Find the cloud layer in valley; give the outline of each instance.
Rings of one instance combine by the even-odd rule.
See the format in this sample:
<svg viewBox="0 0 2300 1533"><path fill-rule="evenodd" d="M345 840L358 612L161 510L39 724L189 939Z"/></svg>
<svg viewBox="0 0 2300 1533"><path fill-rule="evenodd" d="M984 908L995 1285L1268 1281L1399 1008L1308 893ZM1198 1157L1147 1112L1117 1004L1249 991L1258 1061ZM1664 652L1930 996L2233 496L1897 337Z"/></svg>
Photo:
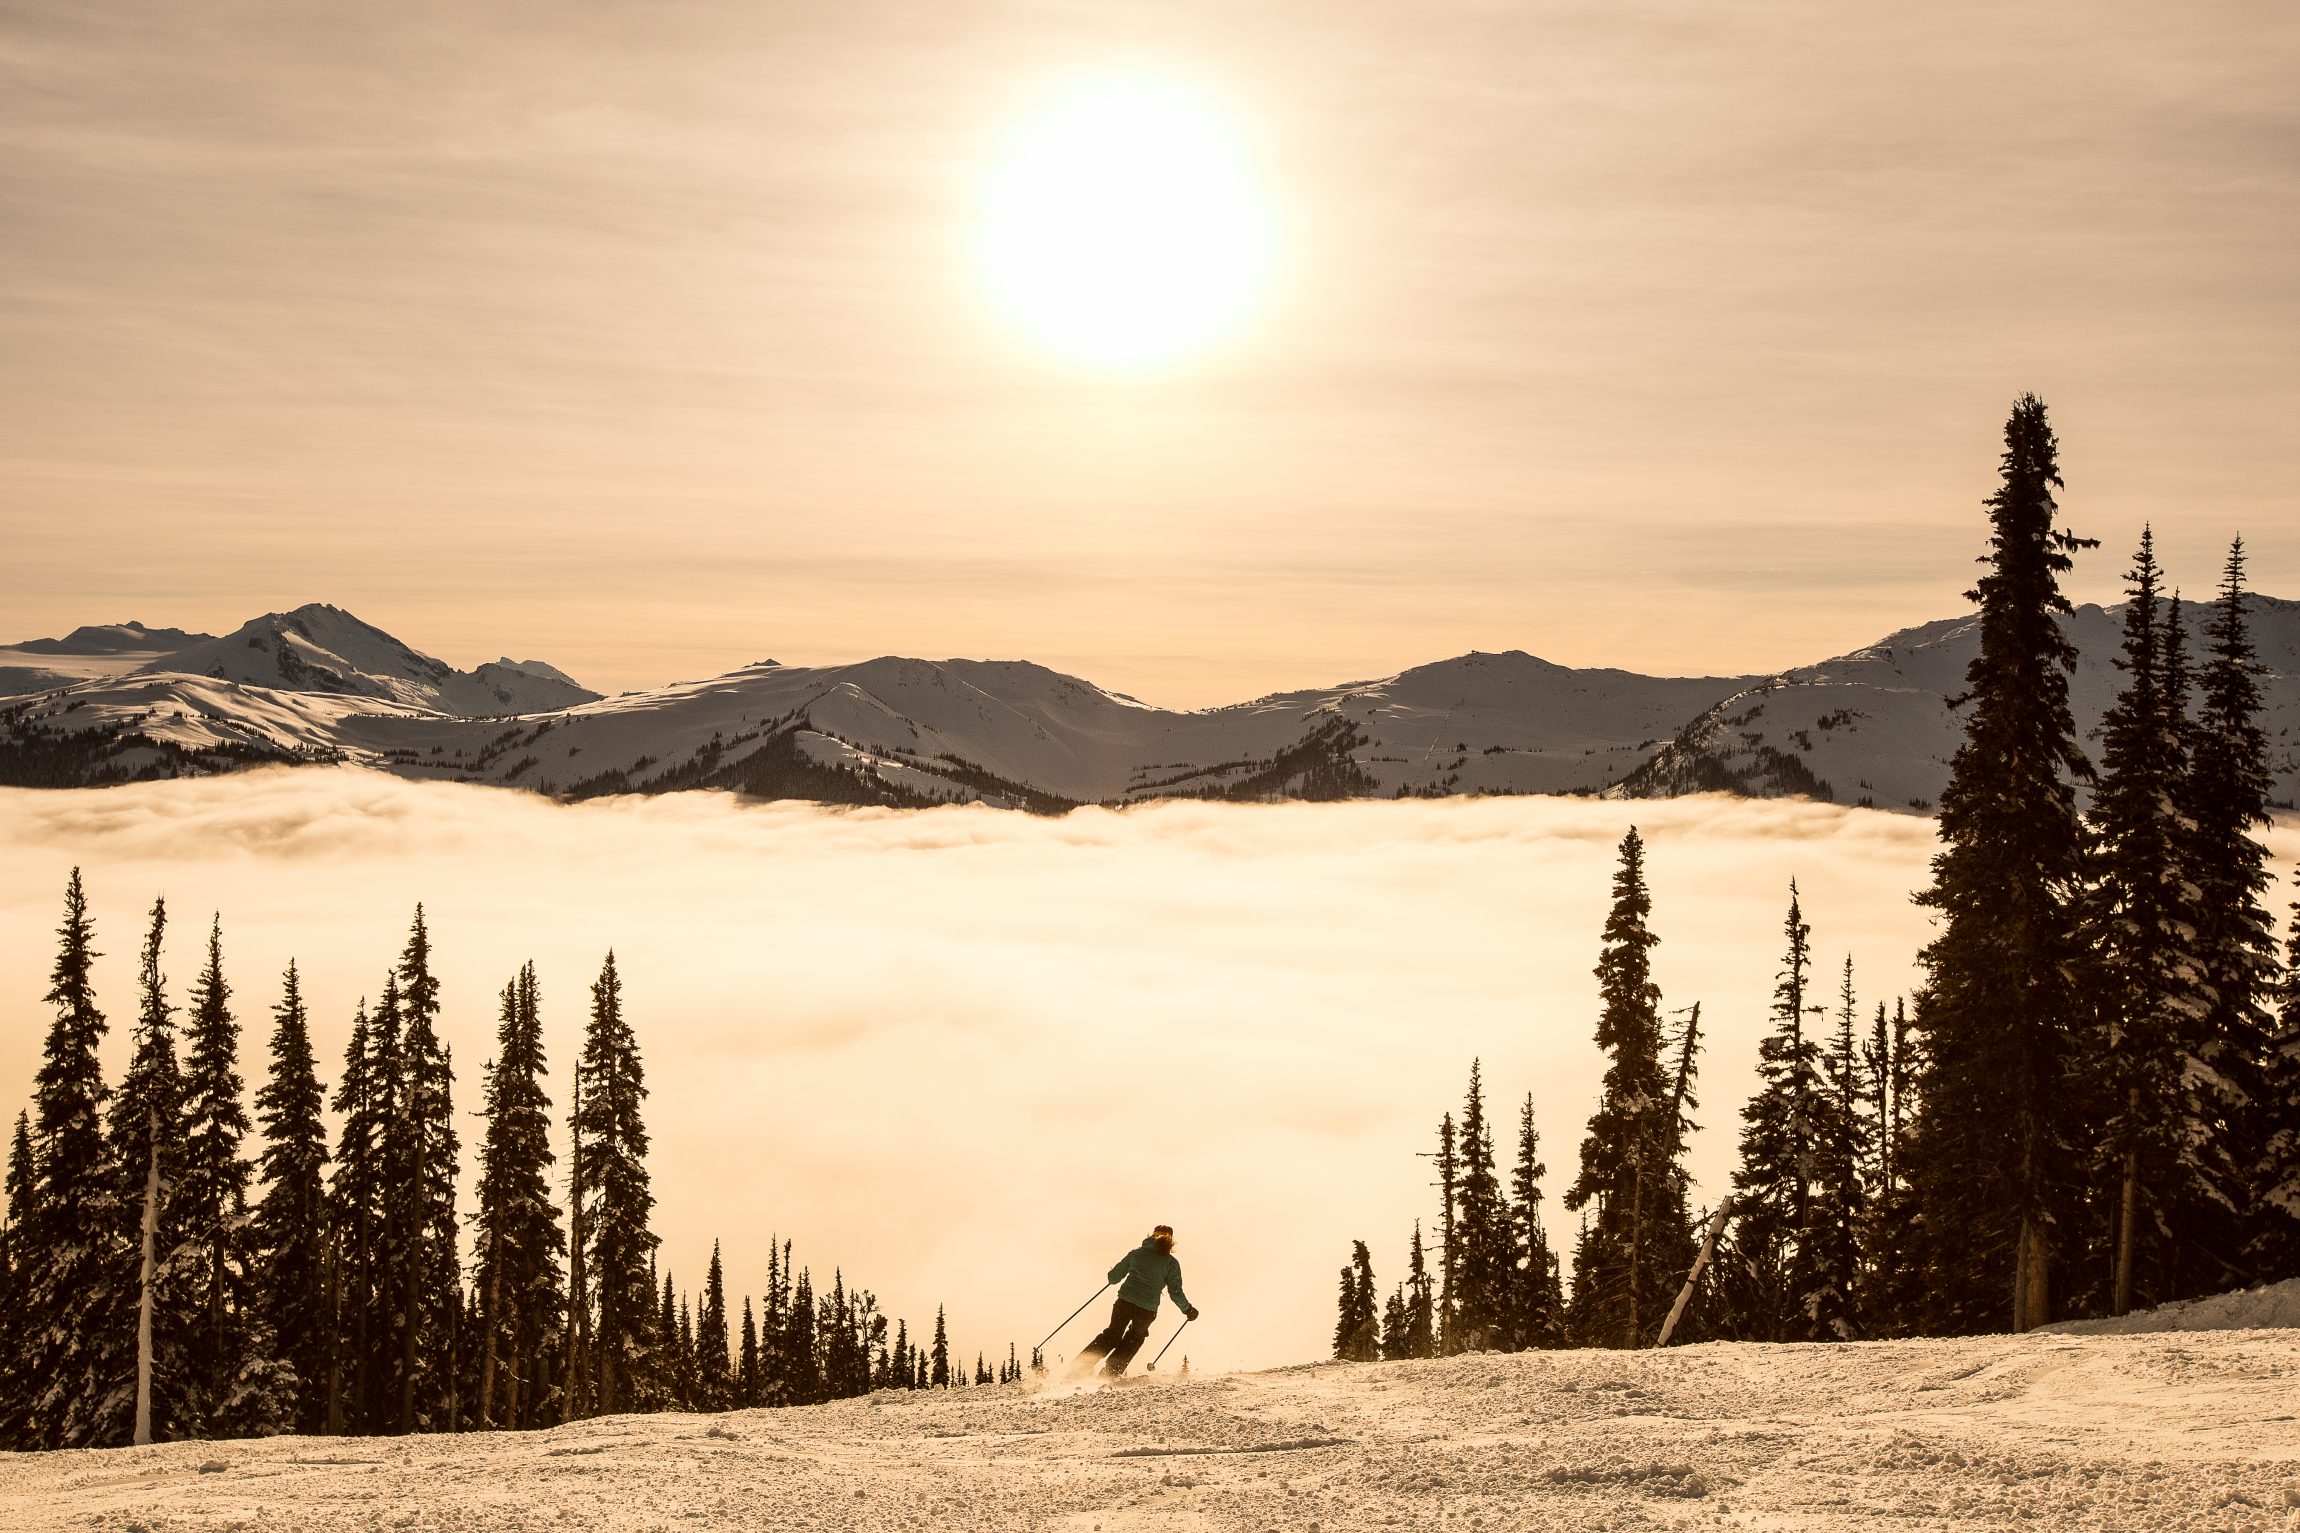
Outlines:
<svg viewBox="0 0 2300 1533"><path fill-rule="evenodd" d="M771 1231L792 1237L820 1274L835 1263L916 1324L946 1303L965 1353L1031 1342L1098 1283L1102 1268L1156 1219L1174 1222L1203 1321L1186 1346L1196 1367L1302 1361L1329 1345L1333 1274L1354 1236L1370 1241L1384 1285L1399 1277L1410 1223L1433 1212L1424 1153L1478 1056L1506 1137L1529 1090L1546 1140L1553 1233L1567 1244L1573 1220L1557 1208L1600 1077L1592 969L1618 837L1634 821L1650 841L1659 978L1670 1006L1704 1003L1698 1173L1706 1197L1724 1185L1774 977L1787 880L1800 879L1827 990L1850 951L1864 1008L1906 990L1927 922L1908 901L1935 843L1928 820L1798 802L1501 800L1238 807L1180 803L1048 820L974 808L850 813L695 795L566 807L524 795L310 769L72 794L0 793L0 1104L28 1100L63 882L84 866L105 954L98 968L114 1073L125 1058L135 947L150 899L165 893L175 922L167 966L180 998L208 915L220 910L253 1088L281 967L301 963L327 1075L336 1073L355 1000L374 992L417 900L426 902L443 977L460 1108L476 1110L499 989L525 958L538 962L558 1100L601 955L614 948L648 1066L662 1258L683 1287L696 1286L717 1238L737 1290L761 1287ZM2280 869L2300 855L2300 833L2276 836Z"/></svg>

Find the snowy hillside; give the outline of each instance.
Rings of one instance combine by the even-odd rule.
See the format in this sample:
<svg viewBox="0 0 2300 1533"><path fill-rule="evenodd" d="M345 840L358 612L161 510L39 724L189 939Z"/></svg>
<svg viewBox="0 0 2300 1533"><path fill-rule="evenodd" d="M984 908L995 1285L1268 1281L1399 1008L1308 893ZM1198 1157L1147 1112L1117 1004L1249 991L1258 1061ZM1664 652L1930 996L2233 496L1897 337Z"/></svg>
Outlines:
<svg viewBox="0 0 2300 1533"><path fill-rule="evenodd" d="M42 638L0 648L0 696L19 695L73 685L86 680L117 676L196 644L211 640L213 636L170 628L149 628L136 620L124 623L81 626L62 638Z"/></svg>
<svg viewBox="0 0 2300 1533"><path fill-rule="evenodd" d="M547 666L524 668L507 661L486 664L462 673L335 607L313 603L286 613L271 613L252 620L231 634L191 645L140 667L143 673L192 675L281 690L358 696L460 716L498 716L550 711L598 697Z"/></svg>
<svg viewBox="0 0 2300 1533"><path fill-rule="evenodd" d="M256 761L348 760L414 777L513 785L572 797L715 787L766 797L899 805L974 800L1041 810L1169 796L1307 799L1493 793L1802 794L1898 809L1928 809L1940 792L1962 725L1950 707L1978 638L1972 619L1905 630L1856 653L1772 677L1663 678L1560 666L1521 652L1473 653L1388 676L1189 713L1160 709L1029 662L881 658L835 667L793 667L765 661L708 679L600 700L542 662L504 660L461 673L334 608L311 605L128 667L112 656L80 657L85 679L55 682L0 713L0 781L60 785L233 768ZM2300 793L2300 603L2254 599L2277 797ZM2086 606L2070 622L2084 658L2072 692L2081 728L2093 732L2116 687L2117 613Z"/></svg>
<svg viewBox="0 0 2300 1533"><path fill-rule="evenodd" d="M1746 793L1823 792L1840 802L1928 810L1946 784L1950 760L1962 739L1962 718L1947 702L1964 691L1964 672L1979 648L1979 619L1970 616L1902 630L1863 650L1779 675L1728 697L1700 715L1622 788L1627 795L1659 796L1707 789ZM2255 596L2248 602L2252 634L2263 671L2260 682L2276 800L2289 804L2300 798L2300 602ZM2073 712L2088 752L2098 751L2100 721L2122 683L2114 662L2121 643L2122 608L2085 605L2063 622L2081 657L2070 691ZM2196 665L2203 664L2207 611L2190 608L2190 639Z"/></svg>
<svg viewBox="0 0 2300 1533"><path fill-rule="evenodd" d="M1081 1533L1259 1530L1766 1528L1936 1530L2041 1526L2063 1529L2280 1530L2300 1525L2300 1427L2292 1411L2300 1333L2255 1331L2130 1337L2008 1336L1827 1346L1707 1345L1637 1353L1590 1351L1315 1367L1104 1388L1009 1386L877 1395L827 1406L723 1415L606 1418L533 1434L195 1443L0 1458L0 1522L18 1533L87 1528L436 1529L1045 1529Z"/></svg>

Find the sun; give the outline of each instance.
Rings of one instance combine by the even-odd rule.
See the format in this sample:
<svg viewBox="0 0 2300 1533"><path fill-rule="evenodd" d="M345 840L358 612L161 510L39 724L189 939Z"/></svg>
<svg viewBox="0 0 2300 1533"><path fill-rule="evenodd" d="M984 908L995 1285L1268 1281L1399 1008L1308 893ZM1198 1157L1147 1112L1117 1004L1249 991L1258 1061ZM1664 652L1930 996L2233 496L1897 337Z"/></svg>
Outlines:
<svg viewBox="0 0 2300 1533"><path fill-rule="evenodd" d="M1162 81L1126 78L1083 82L1046 100L1019 125L989 177L980 240L982 269L1002 311L1037 342L1071 362L1114 373L1150 371L1205 351L1238 331L1268 283L1273 221L1238 134L1214 104L1188 89Z"/></svg>

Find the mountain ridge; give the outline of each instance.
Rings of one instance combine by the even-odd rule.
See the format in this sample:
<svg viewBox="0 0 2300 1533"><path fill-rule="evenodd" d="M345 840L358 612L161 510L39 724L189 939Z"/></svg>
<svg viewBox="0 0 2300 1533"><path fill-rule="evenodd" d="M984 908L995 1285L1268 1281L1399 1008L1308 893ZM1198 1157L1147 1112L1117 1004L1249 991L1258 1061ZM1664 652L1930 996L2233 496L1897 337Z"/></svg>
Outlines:
<svg viewBox="0 0 2300 1533"><path fill-rule="evenodd" d="M347 761L416 778L509 785L567 798L709 789L828 802L912 806L973 800L1045 812L1174 796L1259 799L1541 794L1806 796L1923 813L1937 797L1962 730L1951 698L1978 641L1971 615L1912 625L1844 655L1768 675L1657 678L1615 668L1572 668L1517 650L1469 653L1370 678L1191 711L1162 709L1030 661L877 657L835 666L746 665L718 676L602 698L543 662L501 660L460 673L335 607L312 603L110 674L87 677L0 705L0 779L21 785L75 786L282 762ZM2279 800L2300 787L2300 602L2250 597ZM2087 604L2065 620L2081 656L2071 701L2088 736L2115 692L2116 609Z"/></svg>

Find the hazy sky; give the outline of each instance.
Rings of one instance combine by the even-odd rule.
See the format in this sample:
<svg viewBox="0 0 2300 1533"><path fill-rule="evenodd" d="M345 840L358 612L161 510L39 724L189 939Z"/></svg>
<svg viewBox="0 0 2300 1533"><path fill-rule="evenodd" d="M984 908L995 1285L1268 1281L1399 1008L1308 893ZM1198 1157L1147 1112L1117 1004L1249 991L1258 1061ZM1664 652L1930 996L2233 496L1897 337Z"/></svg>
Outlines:
<svg viewBox="0 0 2300 1533"><path fill-rule="evenodd" d="M1958 606L2007 402L2024 387L2047 396L2066 445L2072 523L2110 542L2081 569L2079 593L2105 596L2143 517L2191 590L2233 530L2252 539L2262 588L2299 592L2300 11L2286 3L1926 4L1075 3L345 4L8 0L0 20L0 642L121 617L215 629L303 600L332 600L455 662L536 654L610 689L708 673L755 657L1030 656L1172 705L1377 673L1478 646L1666 672L1741 672L1821 657ZM974 256L988 178L1034 101L1111 73L1170 81L1214 104L1276 233L1269 291L1226 342L1160 374L1113 379L1037 348L993 304Z"/></svg>

